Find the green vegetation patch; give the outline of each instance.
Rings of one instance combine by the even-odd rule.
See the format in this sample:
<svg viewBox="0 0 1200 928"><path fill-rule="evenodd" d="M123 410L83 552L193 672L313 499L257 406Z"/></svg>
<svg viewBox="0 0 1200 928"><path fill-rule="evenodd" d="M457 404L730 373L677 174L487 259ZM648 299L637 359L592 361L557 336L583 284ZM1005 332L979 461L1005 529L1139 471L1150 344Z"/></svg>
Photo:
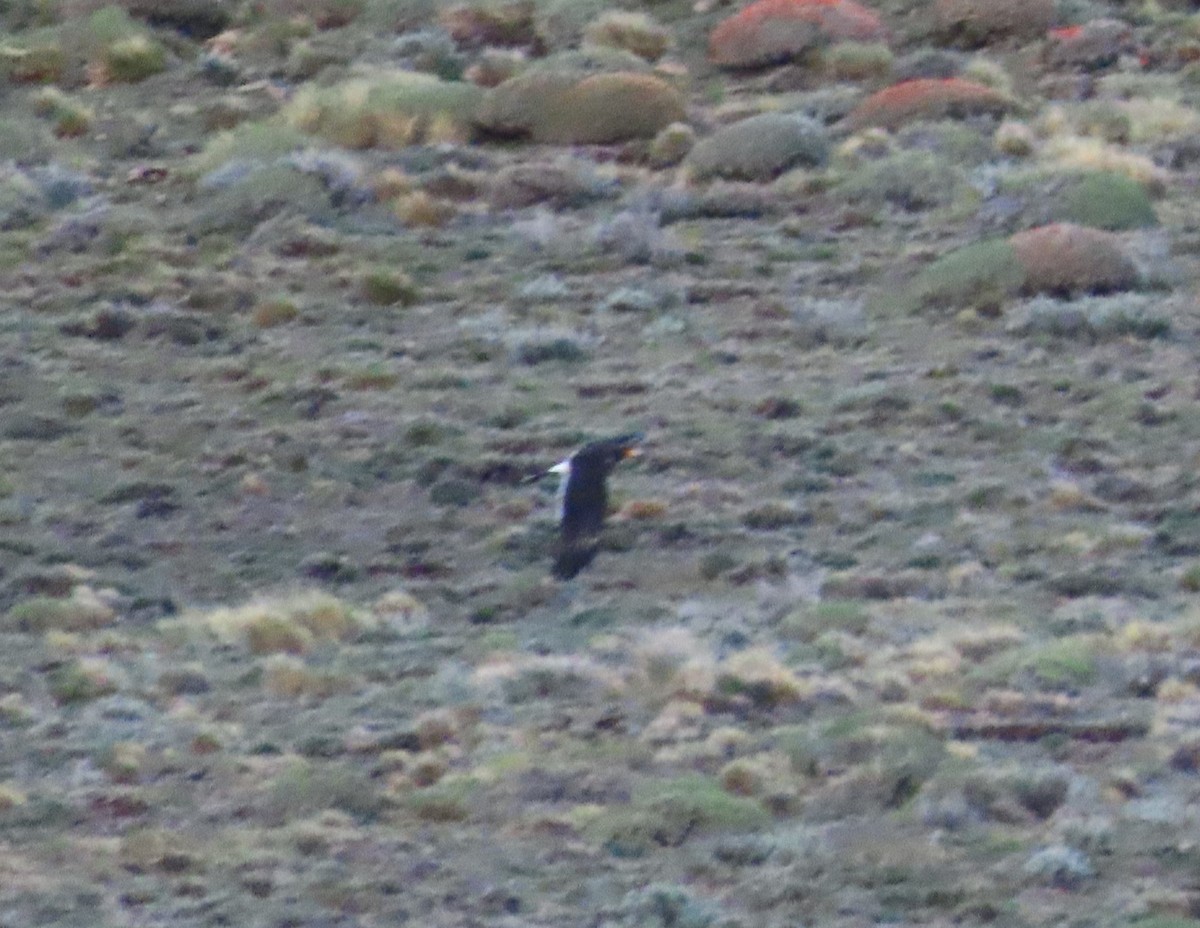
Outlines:
<svg viewBox="0 0 1200 928"><path fill-rule="evenodd" d="M66 705L87 702L115 693L118 689L118 683L107 662L97 659L73 659L53 669L48 676L49 690L56 703Z"/></svg>
<svg viewBox="0 0 1200 928"><path fill-rule="evenodd" d="M1050 687L1065 687L1086 685L1096 677L1097 667L1093 643L1087 639L1074 637L1059 640L1033 650L1028 657L1028 666L1040 682Z"/></svg>
<svg viewBox="0 0 1200 928"><path fill-rule="evenodd" d="M669 780L644 783L635 789L631 804L609 807L595 813L584 825L584 834L602 844L616 856L640 856L656 847L677 846L693 834L744 831L765 827L770 823L770 815L758 800L727 793L715 779L699 775L689 775Z"/></svg>
<svg viewBox="0 0 1200 928"><path fill-rule="evenodd" d="M1173 327L1169 309L1164 308L1161 302L1148 295L1136 294L1103 295L1063 300L1040 296L1024 302L1013 314L1009 330L1017 334L1032 336L1047 336L1093 342L1129 338L1148 340L1170 337Z"/></svg>
<svg viewBox="0 0 1200 928"><path fill-rule="evenodd" d="M900 307L910 313L928 308L980 308L998 305L1018 291L1024 281L1024 272L1011 245L1006 240L988 240L963 247L936 260L916 276L900 299Z"/></svg>
<svg viewBox="0 0 1200 928"><path fill-rule="evenodd" d="M792 611L780 621L779 631L784 637L804 641L811 641L828 632L842 632L854 635L861 635L870 627L871 613L859 602L848 600L824 602L803 606Z"/></svg>
<svg viewBox="0 0 1200 928"><path fill-rule="evenodd" d="M843 770L850 767L866 765L879 773L888 772L898 781L905 780L914 788L934 774L946 756L943 738L927 727L906 721L893 723L881 722L876 713L854 713L818 727L780 728L777 735L780 748L796 772L812 776L831 769Z"/></svg>
<svg viewBox="0 0 1200 928"><path fill-rule="evenodd" d="M990 685L1027 686L1031 681L1041 687L1054 690L1071 689L1091 683L1098 673L1095 642L1088 637L1077 636L1058 639L1021 648L1011 648L995 655L981 664L975 677L981 682Z"/></svg>
<svg viewBox="0 0 1200 928"><path fill-rule="evenodd" d="M894 61L894 55L888 46L881 42L866 42L846 41L834 45L822 53L822 65L834 77L840 80L873 80L886 78L891 72Z"/></svg>
<svg viewBox="0 0 1200 928"><path fill-rule="evenodd" d="M67 67L67 55L59 43L51 37L39 42L25 35L17 39L7 35L0 47L0 75L14 82L31 84L54 83L61 79Z"/></svg>
<svg viewBox="0 0 1200 928"><path fill-rule="evenodd" d="M219 608L183 621L200 625L220 639L229 643L243 642L254 654L290 653L297 654L309 651L317 642L347 640L361 633L370 623L363 615L332 595L319 592L303 592L284 597L272 598L265 597L241 606Z"/></svg>
<svg viewBox="0 0 1200 928"><path fill-rule="evenodd" d="M383 267L370 270L364 275L361 288L364 298L370 303L381 306L401 305L408 306L416 302L419 296L419 291L410 277L402 271L394 271Z"/></svg>
<svg viewBox="0 0 1200 928"><path fill-rule="evenodd" d="M32 597L16 604L4 615L3 629L25 632L64 631L76 632L100 628L112 623L116 616L114 610L91 593L78 590L76 594L66 598L43 596Z"/></svg>
<svg viewBox="0 0 1200 928"><path fill-rule="evenodd" d="M189 165L190 170L197 175L205 174L233 160L249 160L272 161L302 149L312 144L312 138L298 129L273 122L250 122L217 134L205 146L203 150L192 159Z"/></svg>
<svg viewBox="0 0 1200 928"><path fill-rule="evenodd" d="M715 902L698 896L686 886L666 883L656 883L628 893L622 905L625 916L621 924L643 926L647 928L705 928L721 920L722 910Z"/></svg>
<svg viewBox="0 0 1200 928"><path fill-rule="evenodd" d="M119 6L111 5L97 10L87 17L74 17L61 24L4 35L0 40L0 71L10 80L23 83L56 83L67 78L78 79L86 66L89 79L101 83L110 82L135 83L164 70L167 65L167 50L145 27Z"/></svg>
<svg viewBox="0 0 1200 928"><path fill-rule="evenodd" d="M105 50L103 59L107 77L114 82L136 83L164 70L166 66L166 52L162 45L147 36L137 35L114 42Z"/></svg>
<svg viewBox="0 0 1200 928"><path fill-rule="evenodd" d="M1143 917L1133 920L1130 924L1131 928L1200 928L1200 919L1181 916L1153 915Z"/></svg>
<svg viewBox="0 0 1200 928"><path fill-rule="evenodd" d="M463 821L468 817L470 810L469 801L473 793L478 791L480 784L476 778L468 776L454 776L444 778L435 784L414 792L408 799L406 805L416 816L424 821L445 823Z"/></svg>
<svg viewBox="0 0 1200 928"><path fill-rule="evenodd" d="M850 172L834 189L834 195L858 204L878 208L889 206L909 212L919 212L951 204L963 189L963 175L956 166L930 152L914 151L903 151L877 160L868 162Z"/></svg>
<svg viewBox="0 0 1200 928"><path fill-rule="evenodd" d="M1059 214L1055 218L1097 228L1116 231L1155 226L1158 220L1153 204L1143 185L1124 175L1111 172L1097 172L1083 175L1069 184L1063 194Z"/></svg>
<svg viewBox="0 0 1200 928"><path fill-rule="evenodd" d="M297 759L269 783L264 810L272 817L286 822L310 816L327 809L335 809L351 815L360 820L370 820L377 816L383 805L383 799L376 786L364 772L343 764L320 764Z"/></svg>
<svg viewBox="0 0 1200 928"><path fill-rule="evenodd" d="M196 224L204 232L229 232L247 234L268 218L280 214L296 216L316 222L327 221L334 211L328 190L316 176L298 170L284 163L264 165L250 165L244 174L227 185L217 185L217 189L207 194Z"/></svg>

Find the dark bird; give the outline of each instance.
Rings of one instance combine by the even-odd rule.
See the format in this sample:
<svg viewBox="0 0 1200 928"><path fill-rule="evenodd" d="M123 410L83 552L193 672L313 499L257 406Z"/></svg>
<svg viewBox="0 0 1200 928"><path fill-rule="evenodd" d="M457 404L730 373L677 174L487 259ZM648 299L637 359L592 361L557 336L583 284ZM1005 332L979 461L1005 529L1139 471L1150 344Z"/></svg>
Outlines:
<svg viewBox="0 0 1200 928"><path fill-rule="evenodd" d="M550 474L560 475L561 481L558 490L560 535L552 570L553 575L560 580L570 580L591 563L598 551L600 536L608 504L606 481L609 474L620 461L640 454L638 447L645 437L640 433L631 433L614 438L590 443L534 480Z"/></svg>

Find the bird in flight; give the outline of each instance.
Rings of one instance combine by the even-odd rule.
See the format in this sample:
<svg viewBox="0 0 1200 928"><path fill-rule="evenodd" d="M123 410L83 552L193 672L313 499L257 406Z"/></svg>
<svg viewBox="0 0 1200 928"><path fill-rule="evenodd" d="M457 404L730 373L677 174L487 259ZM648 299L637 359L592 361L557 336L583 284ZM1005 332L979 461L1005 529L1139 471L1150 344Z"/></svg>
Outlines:
<svg viewBox="0 0 1200 928"><path fill-rule="evenodd" d="M642 433L631 433L613 438L592 442L585 445L568 458L533 478L538 479L553 473L560 476L558 495L559 538L552 569L553 577L562 580L570 580L591 563L598 551L600 536L608 506L607 477L618 463L640 453L639 446L644 439Z"/></svg>

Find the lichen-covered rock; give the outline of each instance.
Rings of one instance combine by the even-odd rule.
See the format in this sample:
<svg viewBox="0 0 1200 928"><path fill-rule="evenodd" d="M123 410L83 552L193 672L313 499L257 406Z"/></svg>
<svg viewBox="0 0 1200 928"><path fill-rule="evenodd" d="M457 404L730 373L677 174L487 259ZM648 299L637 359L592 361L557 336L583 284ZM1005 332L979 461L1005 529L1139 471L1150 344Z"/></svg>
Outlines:
<svg viewBox="0 0 1200 928"><path fill-rule="evenodd" d="M685 123L673 123L659 132L651 142L647 155L647 160L652 167L659 168L673 167L681 162L696 144L696 132Z"/></svg>
<svg viewBox="0 0 1200 928"><path fill-rule="evenodd" d="M968 47L976 47L1006 38L1031 39L1042 36L1053 24L1055 13L1054 0L937 0L934 10L939 34L944 41Z"/></svg>
<svg viewBox="0 0 1200 928"><path fill-rule="evenodd" d="M870 42L885 39L887 32L880 18L871 10L853 0L756 0L739 13L721 22L710 35L709 56L717 64L729 67L753 67L786 61L823 42L851 41Z"/></svg>
<svg viewBox="0 0 1200 928"><path fill-rule="evenodd" d="M497 172L491 184L488 197L491 207L498 210L520 209L539 204L546 204L558 209L577 208L614 195L618 188L599 177L589 164L577 159L565 159L552 162L539 161L509 165Z"/></svg>
<svg viewBox="0 0 1200 928"><path fill-rule="evenodd" d="M582 76L566 72L526 72L488 91L476 122L485 132L512 137L526 137L536 142L567 144L607 144L635 139L648 139L671 123L684 120L685 110L683 95L667 82L651 75L621 72Z"/></svg>
<svg viewBox="0 0 1200 928"><path fill-rule="evenodd" d="M1010 109L1013 102L1008 96L993 88L976 82L958 78L941 79L917 79L902 82L872 94L851 111L846 120L848 127L854 130L874 126L892 129L912 120L923 119L929 120L972 115L983 113L1000 115Z"/></svg>
<svg viewBox="0 0 1200 928"><path fill-rule="evenodd" d="M1021 290L1027 293L1071 294L1076 293L1102 293L1131 288L1138 283L1138 272L1134 263L1124 250L1117 236L1109 232L1068 223L1055 223L1016 233L1008 240L1025 275Z"/></svg>
<svg viewBox="0 0 1200 928"><path fill-rule="evenodd" d="M761 181L771 179L787 169L797 165L817 166L825 162L829 151L829 138L824 128L806 116L764 112L724 127L695 145L684 163L693 178L700 179L715 177Z"/></svg>
<svg viewBox="0 0 1200 928"><path fill-rule="evenodd" d="M477 4L460 4L444 10L438 16L439 23L460 47L477 48L500 46L526 46L532 44L536 38L534 26L534 4L528 0L511 0L507 2L491 5Z"/></svg>
<svg viewBox="0 0 1200 928"><path fill-rule="evenodd" d="M824 71L837 81L884 80L891 74L894 63L894 56L890 48L883 42L857 42L851 41L836 44L823 53L821 62Z"/></svg>
<svg viewBox="0 0 1200 928"><path fill-rule="evenodd" d="M1135 52L1136 45L1132 27L1124 21L1102 17L1083 24L1049 30L1045 55L1046 62L1052 68L1079 68L1087 70L1106 67L1116 62L1120 55Z"/></svg>

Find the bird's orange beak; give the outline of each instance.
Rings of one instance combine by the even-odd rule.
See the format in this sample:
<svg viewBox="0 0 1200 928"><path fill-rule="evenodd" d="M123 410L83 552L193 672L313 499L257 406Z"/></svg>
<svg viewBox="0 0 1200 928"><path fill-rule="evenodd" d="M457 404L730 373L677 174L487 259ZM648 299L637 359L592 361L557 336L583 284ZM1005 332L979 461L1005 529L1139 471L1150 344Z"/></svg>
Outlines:
<svg viewBox="0 0 1200 928"><path fill-rule="evenodd" d="M640 456L642 452L640 448L636 446L629 446L624 449L622 453L622 459L627 459Z"/></svg>

